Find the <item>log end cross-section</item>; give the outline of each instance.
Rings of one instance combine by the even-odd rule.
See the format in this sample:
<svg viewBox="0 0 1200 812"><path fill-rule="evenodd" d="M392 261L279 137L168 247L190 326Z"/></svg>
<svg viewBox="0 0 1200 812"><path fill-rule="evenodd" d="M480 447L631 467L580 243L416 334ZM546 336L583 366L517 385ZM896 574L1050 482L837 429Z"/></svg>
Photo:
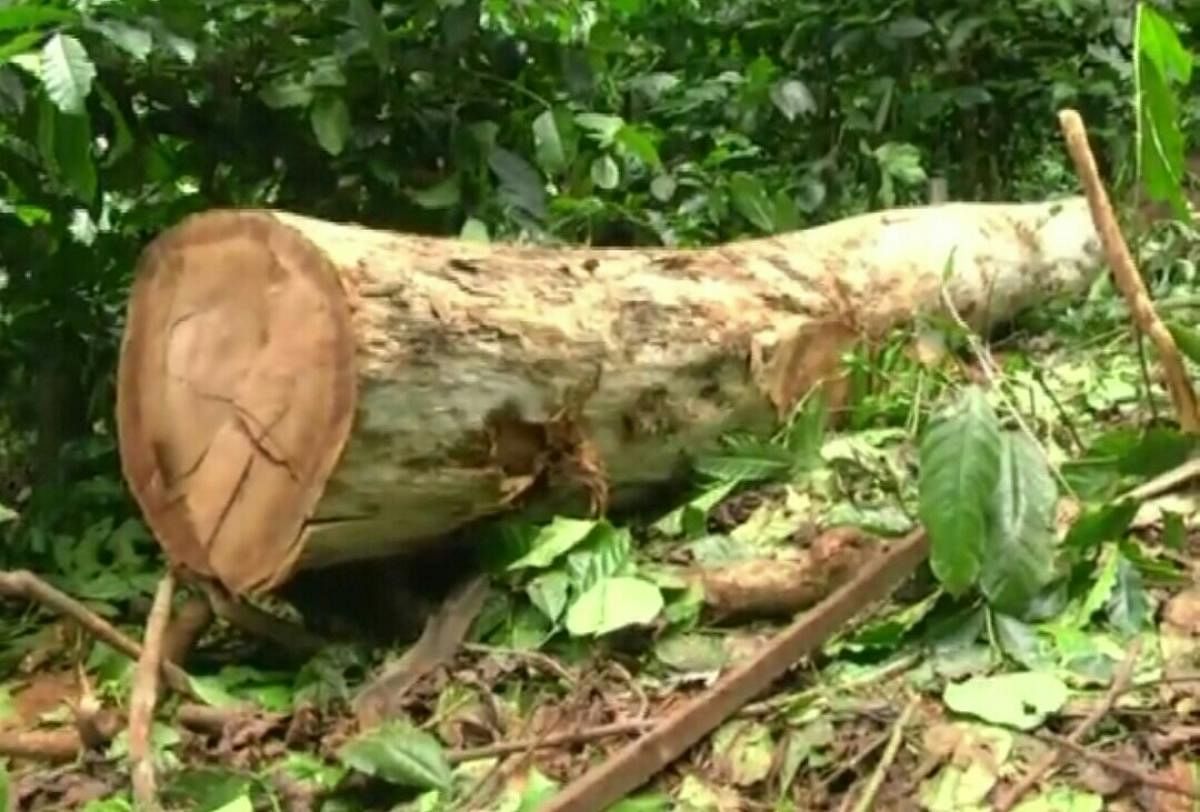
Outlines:
<svg viewBox="0 0 1200 812"><path fill-rule="evenodd" d="M117 399L121 457L125 476L151 529L172 560L200 574L214 575L238 591L274 586L290 572L301 551L301 532L346 442L355 410L356 382L349 308L334 267L310 242L266 212L213 212L188 219L156 240L144 254L134 284L120 361Z"/></svg>

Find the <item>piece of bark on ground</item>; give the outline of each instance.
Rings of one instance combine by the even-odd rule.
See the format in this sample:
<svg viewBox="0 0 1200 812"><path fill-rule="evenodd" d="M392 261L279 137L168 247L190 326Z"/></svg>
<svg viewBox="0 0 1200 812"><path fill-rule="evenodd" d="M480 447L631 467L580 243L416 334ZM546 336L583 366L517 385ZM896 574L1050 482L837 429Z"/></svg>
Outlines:
<svg viewBox="0 0 1200 812"><path fill-rule="evenodd" d="M383 232L277 212L225 211L196 215L160 237L145 251L133 286L118 375L118 421L123 471L156 537L176 564L220 580L234 593L273 589L302 568L387 556L519 505L585 505L607 494L616 508L686 474L687 455L709 449L730 431L765 432L815 385L837 375L846 349L941 308L942 270L953 253L950 299L972 326L981 330L1049 297L1084 289L1098 269L1096 239L1083 199L1037 204L951 204L867 214L799 232L702 249L556 249L480 244Z"/></svg>
<svg viewBox="0 0 1200 812"><path fill-rule="evenodd" d="M852 578L871 557L877 554L878 540L856 528L836 527L821 533L803 548L791 550L784 556L723 563L719 566L698 568L693 577L702 585L705 602L719 615L789 615L817 604L837 588Z"/></svg>

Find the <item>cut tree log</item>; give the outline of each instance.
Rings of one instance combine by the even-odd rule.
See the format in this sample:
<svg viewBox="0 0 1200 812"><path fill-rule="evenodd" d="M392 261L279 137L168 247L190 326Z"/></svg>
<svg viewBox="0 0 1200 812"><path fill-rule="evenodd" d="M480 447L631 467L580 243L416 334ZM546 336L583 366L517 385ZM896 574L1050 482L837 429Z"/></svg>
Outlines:
<svg viewBox="0 0 1200 812"><path fill-rule="evenodd" d="M1098 242L1083 198L1031 204L951 204L867 214L799 232L702 249L562 249L487 244L386 232L272 211L214 211L193 216L156 239L143 253L133 287L119 365L118 422L123 471L155 536L176 565L219 580L235 594L273 589L301 569L392 555L519 504L583 494L598 504L621 505L686 474L688 455L710 449L726 431L769 431L814 386L837 375L844 351L941 308L940 286L970 325L983 329L1049 297L1081 291L1100 271Z"/></svg>

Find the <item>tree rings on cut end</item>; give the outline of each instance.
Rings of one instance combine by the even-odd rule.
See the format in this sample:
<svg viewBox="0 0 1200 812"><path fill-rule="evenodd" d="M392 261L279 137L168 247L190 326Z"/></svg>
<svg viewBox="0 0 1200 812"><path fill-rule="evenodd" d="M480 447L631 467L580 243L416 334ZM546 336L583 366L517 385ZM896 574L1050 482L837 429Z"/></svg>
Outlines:
<svg viewBox="0 0 1200 812"><path fill-rule="evenodd" d="M117 417L123 473L150 527L172 563L218 579L234 592L257 592L276 587L290 576L302 549L304 528L349 437L356 400L355 351L347 299L330 260L299 232L263 211L213 211L189 218L154 241L141 257L131 295L118 370Z"/></svg>

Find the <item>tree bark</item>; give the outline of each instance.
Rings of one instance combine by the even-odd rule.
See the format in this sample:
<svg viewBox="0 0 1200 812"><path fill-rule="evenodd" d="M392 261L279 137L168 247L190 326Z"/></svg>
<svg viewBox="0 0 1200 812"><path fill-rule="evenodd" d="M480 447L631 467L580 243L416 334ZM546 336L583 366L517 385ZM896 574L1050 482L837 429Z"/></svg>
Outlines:
<svg viewBox="0 0 1200 812"><path fill-rule="evenodd" d="M726 431L768 431L814 386L836 374L844 351L938 308L944 273L952 302L968 323L981 330L1051 296L1082 290L1100 269L1097 239L1083 199L1035 204L953 204L869 214L790 234L701 249L552 249L404 235L269 211L215 211L191 217L154 241L142 256L132 293L119 368L118 419L124 474L151 528L174 563L219 579L234 593L272 589L303 568L388 555L528 501L584 494L597 505L620 504L685 475L689 455L710 448Z"/></svg>

